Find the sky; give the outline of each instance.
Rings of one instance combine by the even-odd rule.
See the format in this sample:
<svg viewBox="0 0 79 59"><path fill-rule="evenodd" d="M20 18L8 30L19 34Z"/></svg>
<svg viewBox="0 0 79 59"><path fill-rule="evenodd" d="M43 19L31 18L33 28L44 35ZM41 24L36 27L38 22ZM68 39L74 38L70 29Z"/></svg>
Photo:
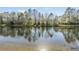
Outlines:
<svg viewBox="0 0 79 59"><path fill-rule="evenodd" d="M29 8L34 9L38 10L37 11L45 14L46 12L48 14L52 12L54 14L59 16L64 14L65 11L67 7L0 7L0 12L13 12L11 11L16 12L22 12L29 9Z"/></svg>

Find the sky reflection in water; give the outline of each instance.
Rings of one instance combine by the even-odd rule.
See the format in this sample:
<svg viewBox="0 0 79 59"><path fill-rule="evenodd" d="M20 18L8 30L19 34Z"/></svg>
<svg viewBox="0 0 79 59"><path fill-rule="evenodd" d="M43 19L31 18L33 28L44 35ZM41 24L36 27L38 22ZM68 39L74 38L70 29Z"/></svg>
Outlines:
<svg viewBox="0 0 79 59"><path fill-rule="evenodd" d="M56 28L51 27L47 27L33 28L17 28L3 27L5 28L0 28L0 43L4 43L2 44L6 43L10 43L11 45L11 43L16 44L14 43L19 44L30 44L43 45L47 45L51 44L49 45L55 44L64 46L65 45L69 46L70 47L76 48L77 47L78 49L79 43L79 38L78 40L79 36L79 29L77 28L73 29L75 28L71 29L61 28L54 27ZM43 48L42 48L41 50L47 50Z"/></svg>

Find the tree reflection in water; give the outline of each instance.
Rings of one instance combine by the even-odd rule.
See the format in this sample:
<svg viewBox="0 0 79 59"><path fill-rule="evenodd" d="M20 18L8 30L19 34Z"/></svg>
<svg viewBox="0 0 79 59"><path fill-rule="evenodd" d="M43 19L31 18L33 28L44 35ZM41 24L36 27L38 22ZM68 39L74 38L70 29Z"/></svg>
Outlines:
<svg viewBox="0 0 79 59"><path fill-rule="evenodd" d="M79 36L79 28L70 28L68 29L65 28L61 29L61 32L64 34L66 42L71 45L69 46L72 48L79 48L79 38L78 40Z"/></svg>
<svg viewBox="0 0 79 59"><path fill-rule="evenodd" d="M79 39L79 28L73 28L69 29L65 28L51 27L34 27L36 28L32 27L20 28L3 27L2 29L0 26L0 35L3 36L9 36L14 37L18 36L23 37L27 40L29 41L27 42L34 42L39 39L42 38L48 39L49 37L52 38L55 32L60 32L64 34L65 40L67 43L75 42L79 40L78 37ZM19 39L18 38L18 40L19 40Z"/></svg>

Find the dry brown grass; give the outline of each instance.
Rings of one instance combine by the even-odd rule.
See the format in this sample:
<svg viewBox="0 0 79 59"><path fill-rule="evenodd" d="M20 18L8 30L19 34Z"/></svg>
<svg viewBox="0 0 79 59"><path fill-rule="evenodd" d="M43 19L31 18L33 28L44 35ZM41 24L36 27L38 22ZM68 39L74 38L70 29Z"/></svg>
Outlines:
<svg viewBox="0 0 79 59"><path fill-rule="evenodd" d="M1 45L0 43L0 51L39 51L44 48L46 48L48 52L49 51L70 51L70 49L60 46L54 45L50 45L46 46L46 47L42 45L43 46L39 45L41 46L37 45L39 46L31 45L25 45L27 46L23 45L25 46L21 45L9 44L3 44Z"/></svg>

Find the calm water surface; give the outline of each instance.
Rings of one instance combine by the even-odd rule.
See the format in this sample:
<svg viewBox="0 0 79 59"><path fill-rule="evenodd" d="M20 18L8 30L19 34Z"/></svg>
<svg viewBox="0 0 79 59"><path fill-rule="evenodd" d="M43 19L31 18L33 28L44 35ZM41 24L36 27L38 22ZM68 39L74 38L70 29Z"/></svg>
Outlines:
<svg viewBox="0 0 79 59"><path fill-rule="evenodd" d="M71 29L65 28L51 27L41 27L37 28L36 26L36 28L34 27L30 28L32 27L28 28L30 27L22 28L17 28L3 27L5 28L0 28L0 44L11 44L22 45L26 45L24 46L29 45L36 45L41 46L45 45L43 46L52 45L50 46L55 45L57 45L70 48L72 49L79 50L79 28L69 28Z"/></svg>

